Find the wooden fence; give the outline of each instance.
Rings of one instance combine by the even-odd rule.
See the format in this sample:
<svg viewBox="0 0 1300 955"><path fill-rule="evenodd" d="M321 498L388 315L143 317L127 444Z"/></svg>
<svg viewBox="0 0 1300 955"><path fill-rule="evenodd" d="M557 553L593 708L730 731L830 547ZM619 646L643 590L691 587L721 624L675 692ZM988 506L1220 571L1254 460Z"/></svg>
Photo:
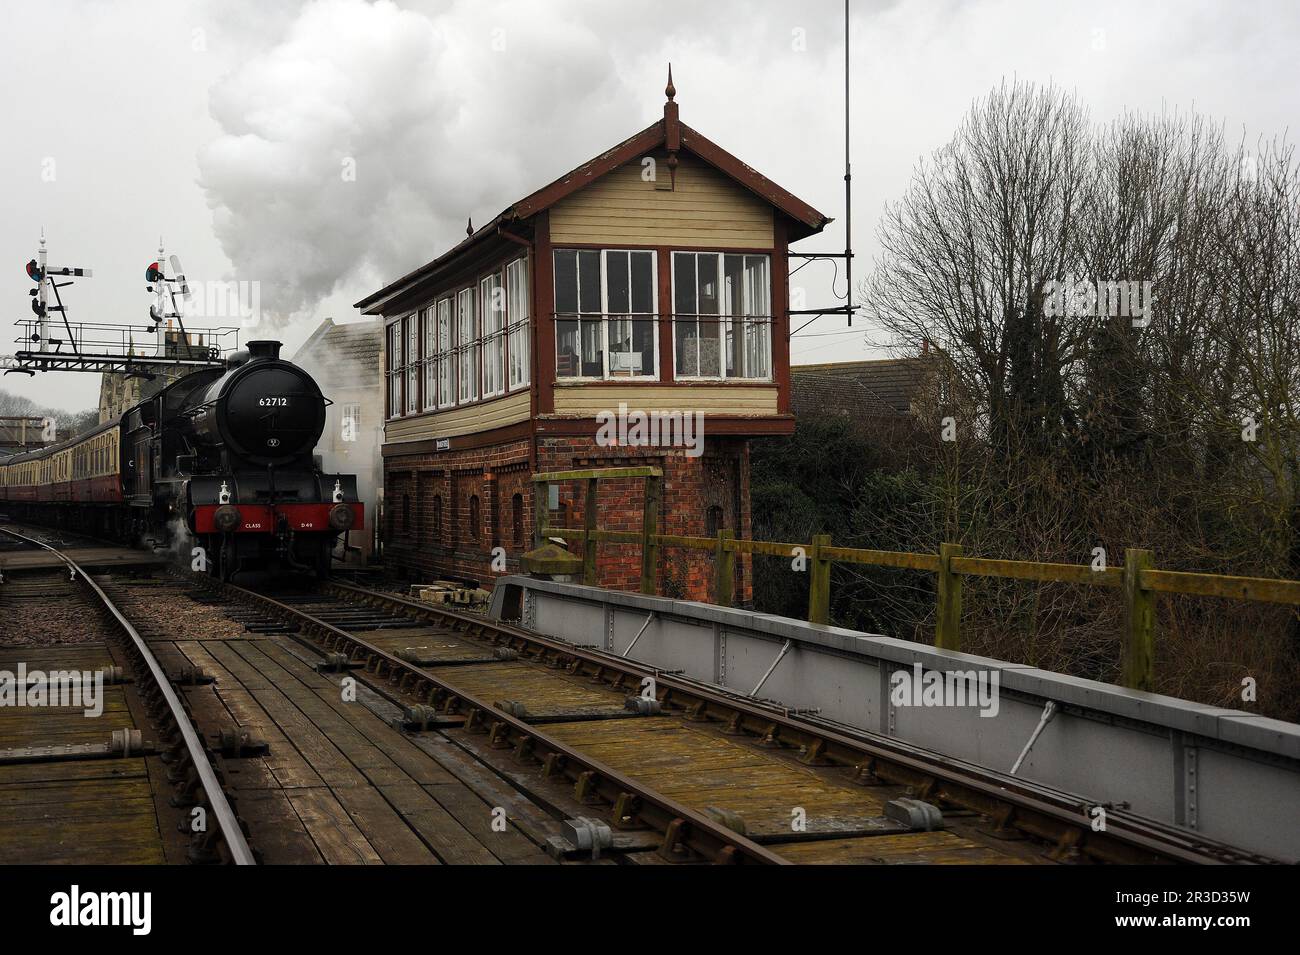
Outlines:
<svg viewBox="0 0 1300 955"><path fill-rule="evenodd" d="M715 558L713 603L730 606L734 603L735 555L744 553L805 560L809 578L809 622L829 624L831 568L836 563L907 569L937 574L937 615L935 647L959 651L963 576L1080 584L1120 590L1127 610L1121 670L1121 686L1148 691L1154 687L1155 606L1157 593L1213 597L1300 606L1300 581L1158 570L1151 550L1126 549L1123 567L1082 565L967 557L959 544L941 543L938 554L888 551L832 546L830 535L815 535L808 544L737 539L731 530L720 530L714 538L658 534L662 472L653 466L542 473L535 475L535 546L549 536L582 546L584 583L595 586L597 550L600 543L640 545L642 557L641 593L657 593L656 569L660 547L712 552ZM607 531L596 528L599 481L614 478L634 478L646 481L641 531ZM549 484L567 481L586 481L583 528L549 527Z"/></svg>

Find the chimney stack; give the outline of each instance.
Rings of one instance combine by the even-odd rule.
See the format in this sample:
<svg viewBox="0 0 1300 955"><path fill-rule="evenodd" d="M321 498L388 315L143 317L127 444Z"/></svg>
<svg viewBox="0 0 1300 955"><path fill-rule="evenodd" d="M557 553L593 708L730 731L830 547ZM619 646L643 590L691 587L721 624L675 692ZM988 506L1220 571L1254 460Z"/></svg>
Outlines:
<svg viewBox="0 0 1300 955"><path fill-rule="evenodd" d="M268 359L278 359L282 343L274 340L249 341L246 347L251 360Z"/></svg>

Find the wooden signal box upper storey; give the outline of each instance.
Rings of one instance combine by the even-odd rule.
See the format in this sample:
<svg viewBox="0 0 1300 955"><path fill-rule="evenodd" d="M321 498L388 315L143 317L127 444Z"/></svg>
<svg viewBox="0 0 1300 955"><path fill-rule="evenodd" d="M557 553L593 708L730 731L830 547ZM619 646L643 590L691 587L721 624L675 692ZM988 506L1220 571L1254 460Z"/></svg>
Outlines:
<svg viewBox="0 0 1300 955"><path fill-rule="evenodd" d="M623 403L644 410L703 410L712 433L789 433L787 244L821 230L829 219L680 121L670 92L663 119L511 206L452 249L357 303L362 312L385 317L387 453L464 445L463 438L505 428L542 434L590 432L595 413Z"/></svg>

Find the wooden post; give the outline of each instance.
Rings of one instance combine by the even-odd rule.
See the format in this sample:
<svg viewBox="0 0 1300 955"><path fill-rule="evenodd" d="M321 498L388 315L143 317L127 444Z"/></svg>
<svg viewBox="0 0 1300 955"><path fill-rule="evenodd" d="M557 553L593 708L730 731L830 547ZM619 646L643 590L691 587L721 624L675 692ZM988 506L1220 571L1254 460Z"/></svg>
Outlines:
<svg viewBox="0 0 1300 955"><path fill-rule="evenodd" d="M662 478L648 475L644 480L644 501L642 527L642 564L640 590L642 594L655 595L657 588L656 583L659 548L658 538L659 529L658 520L662 489Z"/></svg>
<svg viewBox="0 0 1300 955"><path fill-rule="evenodd" d="M726 529L720 529L717 534L717 541L715 549L715 569L714 602L719 605L729 607L734 606L734 575L736 552L728 544L734 537L734 532Z"/></svg>
<svg viewBox="0 0 1300 955"><path fill-rule="evenodd" d="M829 623L829 611L831 562L820 557L821 549L830 545L831 535L822 534L813 536L809 558L810 566L809 622L824 625Z"/></svg>
<svg viewBox="0 0 1300 955"><path fill-rule="evenodd" d="M962 546L945 542L940 544L940 567L938 577L938 596L937 619L935 647L955 651L960 650L961 576L952 571L950 562L953 557L961 557L963 550Z"/></svg>
<svg viewBox="0 0 1300 955"><path fill-rule="evenodd" d="M549 482L537 480L534 484L534 522L533 545L534 549L541 547L544 541L548 522L549 506Z"/></svg>
<svg viewBox="0 0 1300 955"><path fill-rule="evenodd" d="M1126 549L1123 571L1123 586L1127 612L1127 621L1122 662L1121 685L1132 689L1150 691L1154 689L1154 655L1156 594L1140 586L1140 571L1154 568L1154 558L1151 551L1143 549Z"/></svg>
<svg viewBox="0 0 1300 955"><path fill-rule="evenodd" d="M598 482L597 478L589 478L586 483L586 493L584 499L584 518L585 524L583 574L584 585L596 586L597 582L596 566L597 544L595 533L597 528Z"/></svg>

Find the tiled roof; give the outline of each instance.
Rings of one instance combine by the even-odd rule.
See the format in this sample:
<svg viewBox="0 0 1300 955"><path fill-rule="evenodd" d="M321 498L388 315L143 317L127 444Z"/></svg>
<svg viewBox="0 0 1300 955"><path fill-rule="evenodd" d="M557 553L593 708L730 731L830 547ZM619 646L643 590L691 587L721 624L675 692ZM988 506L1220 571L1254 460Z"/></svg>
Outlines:
<svg viewBox="0 0 1300 955"><path fill-rule="evenodd" d="M307 361L320 365L337 362L344 363L350 370L360 374L372 375L377 383L380 379L380 354L382 338L382 323L374 320L341 324L335 323L332 318L327 318L297 351L294 356L294 361L300 363Z"/></svg>
<svg viewBox="0 0 1300 955"><path fill-rule="evenodd" d="M910 413L913 400L922 387L927 367L927 358L904 358L791 366L791 393L792 409L796 415L855 414L889 415Z"/></svg>

